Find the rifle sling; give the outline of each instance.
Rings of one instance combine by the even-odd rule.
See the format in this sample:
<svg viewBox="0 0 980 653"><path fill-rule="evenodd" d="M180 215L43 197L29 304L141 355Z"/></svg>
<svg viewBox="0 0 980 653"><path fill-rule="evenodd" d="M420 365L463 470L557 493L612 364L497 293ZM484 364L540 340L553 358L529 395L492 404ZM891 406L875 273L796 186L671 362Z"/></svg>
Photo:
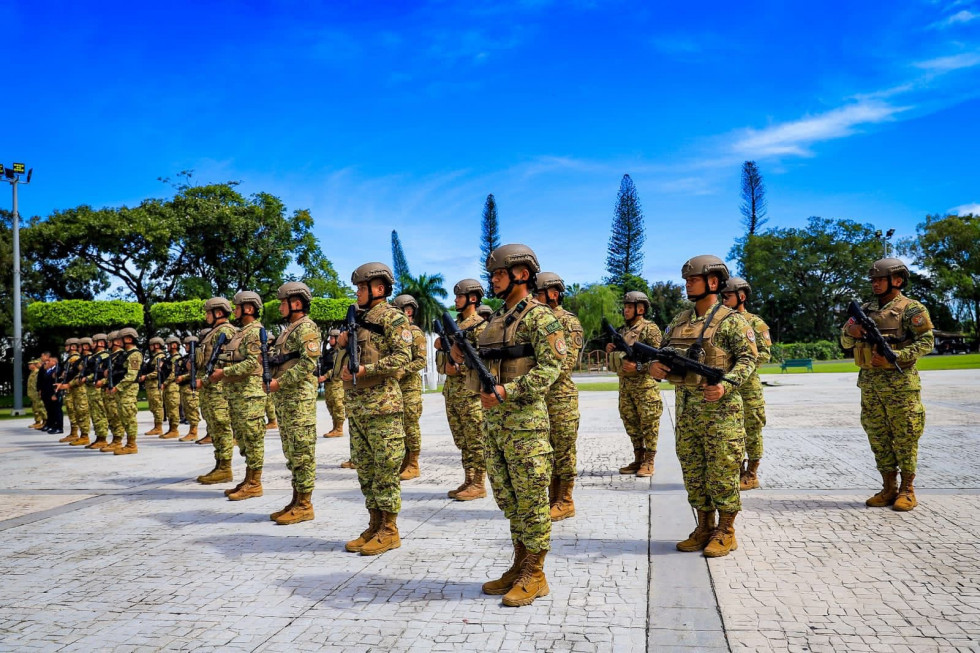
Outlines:
<svg viewBox="0 0 980 653"><path fill-rule="evenodd" d="M480 348L478 352L481 358L485 360L509 360L534 356L534 347L529 343L496 348Z"/></svg>

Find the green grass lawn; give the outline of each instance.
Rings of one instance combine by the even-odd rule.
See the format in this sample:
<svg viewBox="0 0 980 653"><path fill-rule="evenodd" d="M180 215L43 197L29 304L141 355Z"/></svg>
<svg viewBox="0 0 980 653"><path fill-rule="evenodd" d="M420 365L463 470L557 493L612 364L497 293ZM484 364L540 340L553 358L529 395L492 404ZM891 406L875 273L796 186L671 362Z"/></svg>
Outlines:
<svg viewBox="0 0 980 653"><path fill-rule="evenodd" d="M926 356L918 361L917 366L918 370L939 370L972 369L980 368L980 353L972 353L956 355L938 355ZM834 361L813 361L813 372L826 373L855 372L858 370L851 359ZM785 373L781 372L779 363L771 363L763 366L759 372L763 374L786 374L809 373L806 368L790 368Z"/></svg>
<svg viewBox="0 0 980 653"><path fill-rule="evenodd" d="M576 384L579 391L616 391L619 387L618 381L610 381L606 382L602 382L580 383ZM672 390L673 386L668 383L663 383L659 385L661 390Z"/></svg>

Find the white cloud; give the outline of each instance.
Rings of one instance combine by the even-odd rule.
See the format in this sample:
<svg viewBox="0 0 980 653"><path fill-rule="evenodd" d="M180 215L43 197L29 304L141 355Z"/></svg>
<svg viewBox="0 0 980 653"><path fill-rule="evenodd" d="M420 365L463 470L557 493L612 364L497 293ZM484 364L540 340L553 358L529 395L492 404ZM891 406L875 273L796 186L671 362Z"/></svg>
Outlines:
<svg viewBox="0 0 980 653"><path fill-rule="evenodd" d="M890 121L898 114L911 108L893 106L883 102L866 100L832 110L825 113L771 126L758 130L750 128L741 131L731 147L736 154L749 158L763 158L769 156L813 156L810 146L816 143L848 136L856 133L861 126Z"/></svg>
<svg viewBox="0 0 980 653"><path fill-rule="evenodd" d="M980 17L980 15L964 9L942 20L932 24L930 27L936 29L944 29L955 25L968 23Z"/></svg>
<svg viewBox="0 0 980 653"><path fill-rule="evenodd" d="M973 67L980 64L980 53L972 52L968 52L955 55L940 57L920 62L913 63L915 67L933 72L942 73Z"/></svg>
<svg viewBox="0 0 980 653"><path fill-rule="evenodd" d="M980 215L980 203L970 203L951 208L948 212L963 216L971 214L974 215Z"/></svg>

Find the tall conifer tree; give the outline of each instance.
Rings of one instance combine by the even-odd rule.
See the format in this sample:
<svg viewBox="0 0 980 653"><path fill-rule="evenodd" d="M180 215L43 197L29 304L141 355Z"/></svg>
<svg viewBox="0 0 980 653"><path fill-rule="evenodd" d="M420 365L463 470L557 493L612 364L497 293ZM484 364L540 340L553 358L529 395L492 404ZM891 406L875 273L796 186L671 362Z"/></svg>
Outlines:
<svg viewBox="0 0 980 653"><path fill-rule="evenodd" d="M607 283L623 287L633 277L639 277L642 271L643 255L642 249L645 239L643 215L635 186L629 175L625 174L622 179L618 195L612 230L607 250Z"/></svg>
<svg viewBox="0 0 980 653"><path fill-rule="evenodd" d="M392 230L391 235L391 242L393 262L393 271L395 278L395 282L394 295L401 294L403 286L403 278L410 278L411 276L408 264L401 244L396 230Z"/></svg>
<svg viewBox="0 0 980 653"><path fill-rule="evenodd" d="M481 245L482 258L480 262L481 269L485 270L485 262L490 253L495 249L501 245L497 212L497 205L493 194L488 194L483 211L482 222ZM481 276L486 285L486 292L488 296L492 296L492 288L490 282L490 274L484 271Z"/></svg>

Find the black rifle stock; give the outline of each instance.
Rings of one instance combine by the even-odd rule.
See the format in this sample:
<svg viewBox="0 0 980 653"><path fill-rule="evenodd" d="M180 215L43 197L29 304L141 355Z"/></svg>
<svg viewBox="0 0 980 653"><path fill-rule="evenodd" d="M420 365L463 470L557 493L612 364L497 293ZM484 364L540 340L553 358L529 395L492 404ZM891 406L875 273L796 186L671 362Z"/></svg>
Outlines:
<svg viewBox="0 0 980 653"><path fill-rule="evenodd" d="M903 371L897 360L897 355L892 349L878 328L876 323L872 319L866 315L857 302L851 300L847 310L848 315L865 330L865 335L861 340L873 345L884 358L900 372Z"/></svg>
<svg viewBox="0 0 980 653"><path fill-rule="evenodd" d="M467 366L474 370L477 374L482 388L485 393L492 393L502 404L504 400L496 389L498 384L497 379L486 367L473 346L449 314L447 311L442 315L443 329L447 337L463 353Z"/></svg>
<svg viewBox="0 0 980 653"><path fill-rule="evenodd" d="M262 376L264 391L269 395L272 376L269 362L268 335L266 329L262 326L259 331L259 335L262 361L261 360L262 372Z"/></svg>
<svg viewBox="0 0 980 653"><path fill-rule="evenodd" d="M196 392L197 377L197 367L196 362L197 346L197 342L191 342L189 346L190 347L189 352L189 370L191 389L192 394Z"/></svg>
<svg viewBox="0 0 980 653"><path fill-rule="evenodd" d="M448 356L451 348L451 343L442 324L441 319L436 319L433 323L433 329L437 336L437 338L440 343L441 350ZM449 359L452 362L451 356Z"/></svg>
<svg viewBox="0 0 980 653"><path fill-rule="evenodd" d="M347 364L348 370L352 377L352 383L356 388L356 376L360 368L357 338L356 309L353 304L349 306L345 319L344 329L347 333L347 339L346 352L348 357Z"/></svg>

